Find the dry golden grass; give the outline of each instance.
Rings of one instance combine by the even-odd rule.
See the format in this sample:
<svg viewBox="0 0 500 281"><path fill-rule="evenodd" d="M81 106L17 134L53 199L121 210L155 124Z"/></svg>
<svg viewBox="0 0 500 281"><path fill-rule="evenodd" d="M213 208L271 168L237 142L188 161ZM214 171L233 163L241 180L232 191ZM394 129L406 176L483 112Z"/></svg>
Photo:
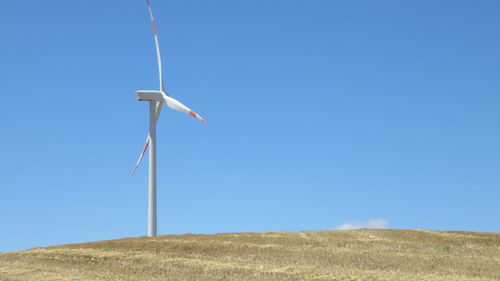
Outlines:
<svg viewBox="0 0 500 281"><path fill-rule="evenodd" d="M49 247L0 254L0 281L59 280L237 280L337 280L347 281L364 280L368 281L383 280L436 280L449 281L500 280L500 234L490 233L425 231L421 230L384 230L363 229L347 231L322 231L259 233L238 233L207 235L172 235L149 238L144 237Z"/></svg>

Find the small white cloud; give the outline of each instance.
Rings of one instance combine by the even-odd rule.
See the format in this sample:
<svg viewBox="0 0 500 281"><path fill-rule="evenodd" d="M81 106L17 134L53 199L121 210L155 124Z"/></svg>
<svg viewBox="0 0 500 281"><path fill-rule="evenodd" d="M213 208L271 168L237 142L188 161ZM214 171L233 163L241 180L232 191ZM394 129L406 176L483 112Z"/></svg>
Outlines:
<svg viewBox="0 0 500 281"><path fill-rule="evenodd" d="M366 221L353 221L344 223L334 228L336 230L347 230L363 228L368 228L385 229L389 227L389 222L382 218L376 218L378 219L373 219Z"/></svg>

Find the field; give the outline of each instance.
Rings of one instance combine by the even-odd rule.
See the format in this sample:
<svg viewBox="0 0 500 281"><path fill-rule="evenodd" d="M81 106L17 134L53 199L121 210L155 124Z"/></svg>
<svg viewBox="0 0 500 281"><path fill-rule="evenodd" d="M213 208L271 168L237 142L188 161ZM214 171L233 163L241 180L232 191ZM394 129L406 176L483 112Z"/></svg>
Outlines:
<svg viewBox="0 0 500 281"><path fill-rule="evenodd" d="M360 230L253 233L235 233L208 235L172 235L149 238L144 237L48 247L0 254L0 281L57 280L217 280L339 280L347 281L364 280L368 281L383 280L441 280L451 281L500 280L500 233L446 232L415 230L389 230L361 229Z"/></svg>

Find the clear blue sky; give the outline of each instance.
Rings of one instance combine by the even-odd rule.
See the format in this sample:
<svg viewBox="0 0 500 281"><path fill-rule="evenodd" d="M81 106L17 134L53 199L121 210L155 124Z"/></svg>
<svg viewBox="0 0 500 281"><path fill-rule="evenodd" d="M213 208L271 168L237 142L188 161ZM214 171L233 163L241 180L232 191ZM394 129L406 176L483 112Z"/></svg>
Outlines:
<svg viewBox="0 0 500 281"><path fill-rule="evenodd" d="M158 234L282 231L331 229L343 223L383 218L394 228L500 232L500 110L500 1L262 1L235 1L151 0L157 23L168 92L207 119L208 126L189 116L170 110L163 111L158 127ZM142 165L134 177L129 176L148 131L148 103L135 101L135 89L157 89L158 82L154 44L145 1L38 1L4 1L0 10L0 93L1 160L0 165L0 252L48 245L146 235L147 227L147 165Z"/></svg>

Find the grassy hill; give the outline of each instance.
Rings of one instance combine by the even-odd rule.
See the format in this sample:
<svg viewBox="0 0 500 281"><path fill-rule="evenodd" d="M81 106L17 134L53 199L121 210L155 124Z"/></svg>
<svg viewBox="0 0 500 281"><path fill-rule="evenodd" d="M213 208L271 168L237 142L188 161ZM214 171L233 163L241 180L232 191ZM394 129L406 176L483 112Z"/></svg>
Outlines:
<svg viewBox="0 0 500 281"><path fill-rule="evenodd" d="M425 231L421 230L387 230L362 229L346 231L322 231L255 233L236 233L209 235L172 235L149 238L145 237L48 247L0 254L0 280L51 280L239 280L342 280L346 281L363 280L445 280L449 281L500 280L500 234L490 233Z"/></svg>

